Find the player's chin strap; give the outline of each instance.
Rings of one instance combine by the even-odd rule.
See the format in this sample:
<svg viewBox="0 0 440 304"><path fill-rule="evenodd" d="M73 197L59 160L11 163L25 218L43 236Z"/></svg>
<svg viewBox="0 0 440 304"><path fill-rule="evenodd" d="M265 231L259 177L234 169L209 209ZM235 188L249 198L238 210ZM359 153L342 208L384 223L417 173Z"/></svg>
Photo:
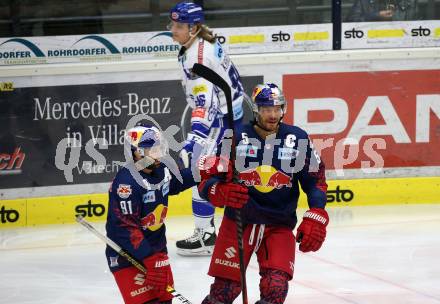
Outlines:
<svg viewBox="0 0 440 304"><path fill-rule="evenodd" d="M187 50L191 44L198 35L202 29L201 26L195 34L193 34L191 33L192 27L191 25L189 29L189 34L190 38L184 43L182 44L183 48L184 46Z"/></svg>

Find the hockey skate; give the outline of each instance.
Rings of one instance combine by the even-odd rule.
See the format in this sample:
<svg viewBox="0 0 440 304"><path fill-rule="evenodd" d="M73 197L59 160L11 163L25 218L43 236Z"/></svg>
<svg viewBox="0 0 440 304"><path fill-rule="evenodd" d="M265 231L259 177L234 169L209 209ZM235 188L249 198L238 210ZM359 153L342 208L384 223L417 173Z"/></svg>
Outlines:
<svg viewBox="0 0 440 304"><path fill-rule="evenodd" d="M199 228L195 228L193 235L186 239L182 240L176 242L177 252L179 255L186 256L207 256L212 255L214 248L216 237L215 227L212 226L204 229Z"/></svg>

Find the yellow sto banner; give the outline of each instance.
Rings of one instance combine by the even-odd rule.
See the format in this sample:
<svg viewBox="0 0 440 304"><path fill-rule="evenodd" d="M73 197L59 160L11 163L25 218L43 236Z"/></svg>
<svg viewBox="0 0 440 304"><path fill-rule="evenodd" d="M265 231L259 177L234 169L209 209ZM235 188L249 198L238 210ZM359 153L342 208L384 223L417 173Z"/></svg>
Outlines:
<svg viewBox="0 0 440 304"><path fill-rule="evenodd" d="M415 178L360 179L352 180L328 180L327 207L342 206L357 206L399 204L433 204L440 203L440 177L419 177ZM90 221L105 221L107 215L108 201L108 193L103 194L92 194L9 200L0 200L0 228L32 226L40 225L74 223L76 215L81 215ZM191 188L175 196L169 196L168 216L192 215L191 202ZM300 193L299 208L307 208L307 201L305 193ZM217 207L217 213L222 213L223 209Z"/></svg>

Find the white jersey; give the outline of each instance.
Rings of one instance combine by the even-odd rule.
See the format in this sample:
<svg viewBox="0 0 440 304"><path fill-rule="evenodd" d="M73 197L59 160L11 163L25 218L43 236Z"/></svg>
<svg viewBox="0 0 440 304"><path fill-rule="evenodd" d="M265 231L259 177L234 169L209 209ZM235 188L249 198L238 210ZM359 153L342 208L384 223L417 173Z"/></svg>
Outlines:
<svg viewBox="0 0 440 304"><path fill-rule="evenodd" d="M182 47L179 53L179 63L182 68L182 83L188 103L192 109L191 124L191 134L188 134L188 140L194 140L194 136L199 137L204 139L208 137L209 132L215 120L221 118L227 114L227 106L225 96L223 91L205 79L197 76L191 71L194 64L199 63L204 65L214 71L226 81L230 85L233 101L232 105L233 107L234 120L242 119L243 113L242 103L243 101L243 87L238 72L229 57L223 50L219 42L211 43L201 38L195 40L188 49Z"/></svg>

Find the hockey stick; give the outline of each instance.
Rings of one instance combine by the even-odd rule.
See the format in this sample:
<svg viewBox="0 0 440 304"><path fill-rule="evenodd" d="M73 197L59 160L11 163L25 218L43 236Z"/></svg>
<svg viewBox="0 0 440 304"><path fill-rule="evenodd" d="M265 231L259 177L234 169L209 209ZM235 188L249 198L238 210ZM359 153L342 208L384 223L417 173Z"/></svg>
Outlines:
<svg viewBox="0 0 440 304"><path fill-rule="evenodd" d="M80 215L76 216L76 221L98 237L110 247L116 251L119 255L125 258L134 266L143 273L146 274L147 270L146 269L141 262L139 262L112 240L98 231L88 222ZM171 286L167 286L167 290L172 296L178 300L183 304L193 304L189 300L179 293Z"/></svg>
<svg viewBox="0 0 440 304"><path fill-rule="evenodd" d="M195 63L192 68L192 72L204 78L213 84L218 87L224 92L227 104L227 113L228 125L232 130L231 157L230 157L234 171L235 171L235 136L232 103L231 89L227 82L220 76L215 72L209 68L199 63ZM243 304L248 304L247 292L246 277L244 261L243 238L243 226L241 214L241 209L235 209L237 230L238 246L239 262L240 268L240 277L242 289L242 294Z"/></svg>

